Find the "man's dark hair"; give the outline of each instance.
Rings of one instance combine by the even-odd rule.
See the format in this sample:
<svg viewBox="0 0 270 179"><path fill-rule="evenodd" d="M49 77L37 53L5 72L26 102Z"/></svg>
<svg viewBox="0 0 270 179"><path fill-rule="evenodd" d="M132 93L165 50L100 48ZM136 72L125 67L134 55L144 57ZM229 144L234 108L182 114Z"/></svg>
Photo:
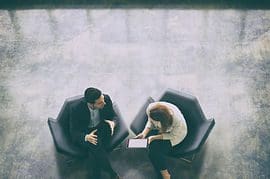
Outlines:
<svg viewBox="0 0 270 179"><path fill-rule="evenodd" d="M84 97L86 101L87 102L92 104L95 103L96 100L100 97L102 93L101 90L100 90L96 88L90 87L91 88L87 88L84 93Z"/></svg>

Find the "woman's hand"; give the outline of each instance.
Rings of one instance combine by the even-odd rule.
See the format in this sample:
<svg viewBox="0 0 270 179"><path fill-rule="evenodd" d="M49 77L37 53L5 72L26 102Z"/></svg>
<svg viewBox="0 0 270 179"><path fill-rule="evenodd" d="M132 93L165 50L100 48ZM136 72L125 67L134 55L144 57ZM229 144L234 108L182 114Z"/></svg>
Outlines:
<svg viewBox="0 0 270 179"><path fill-rule="evenodd" d="M140 133L134 138L137 139L143 139L147 136L145 134L141 133Z"/></svg>
<svg viewBox="0 0 270 179"><path fill-rule="evenodd" d="M155 140L155 136L149 136L148 139L148 144L149 144L153 141Z"/></svg>
<svg viewBox="0 0 270 179"><path fill-rule="evenodd" d="M158 135L149 136L148 139L148 144L149 144L155 140L163 140L163 138L162 134L160 134Z"/></svg>

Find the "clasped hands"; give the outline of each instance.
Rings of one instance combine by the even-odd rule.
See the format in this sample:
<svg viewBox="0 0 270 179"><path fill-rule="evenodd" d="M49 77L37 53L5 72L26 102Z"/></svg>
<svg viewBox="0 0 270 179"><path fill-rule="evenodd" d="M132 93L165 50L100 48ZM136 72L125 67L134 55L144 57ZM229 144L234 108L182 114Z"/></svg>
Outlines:
<svg viewBox="0 0 270 179"><path fill-rule="evenodd" d="M97 139L97 135L95 134L97 131L97 129L94 130L90 133L86 135L85 136L85 141L87 141L95 145L97 145L98 141ZM107 122L109 124L111 131L111 137L114 133L115 123L114 121L106 120L104 121Z"/></svg>

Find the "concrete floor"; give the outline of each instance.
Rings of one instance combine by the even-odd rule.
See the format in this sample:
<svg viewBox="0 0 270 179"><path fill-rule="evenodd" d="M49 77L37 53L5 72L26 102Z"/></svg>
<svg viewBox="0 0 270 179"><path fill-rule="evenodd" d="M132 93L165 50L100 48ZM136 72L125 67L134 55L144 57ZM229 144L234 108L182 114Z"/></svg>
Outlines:
<svg viewBox="0 0 270 179"><path fill-rule="evenodd" d="M197 157L192 167L179 160L169 159L172 177L176 179L255 179L263 179L270 178L270 113L270 82L270 10L208 10L162 9L104 9L28 10L0 11L0 160L0 178L6 179L21 178L84 178L86 172L82 161L76 160L57 154L47 124L47 117L56 117L65 98L81 94L87 86L95 86L110 94L113 100L117 102L127 125L129 125L139 109L148 96L153 96L156 100L166 87L194 94L198 99L207 117L216 118L216 125L209 137L206 146ZM111 159L114 169L127 179L154 179L156 176L144 150L127 150L123 147L111 153Z"/></svg>

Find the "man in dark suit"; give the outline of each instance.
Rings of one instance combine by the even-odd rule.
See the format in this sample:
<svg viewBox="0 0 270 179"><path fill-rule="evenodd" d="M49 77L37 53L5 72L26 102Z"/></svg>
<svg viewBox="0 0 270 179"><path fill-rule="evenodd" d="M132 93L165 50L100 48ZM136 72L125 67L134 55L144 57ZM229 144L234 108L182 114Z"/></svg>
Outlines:
<svg viewBox="0 0 270 179"><path fill-rule="evenodd" d="M100 172L102 168L107 171L112 179L118 179L119 177L115 171L112 168L108 158L108 152L109 142L113 134L116 123L113 119L115 118L115 113L112 106L112 102L109 96L102 93L99 89L90 87L85 90L84 97L76 103L72 104L70 107L70 131L71 137L73 142L88 151L89 156L93 156L96 161L90 161L90 157L88 157L90 163L94 164L94 168L90 168L93 170L93 176L90 178L96 179L100 179Z"/></svg>

